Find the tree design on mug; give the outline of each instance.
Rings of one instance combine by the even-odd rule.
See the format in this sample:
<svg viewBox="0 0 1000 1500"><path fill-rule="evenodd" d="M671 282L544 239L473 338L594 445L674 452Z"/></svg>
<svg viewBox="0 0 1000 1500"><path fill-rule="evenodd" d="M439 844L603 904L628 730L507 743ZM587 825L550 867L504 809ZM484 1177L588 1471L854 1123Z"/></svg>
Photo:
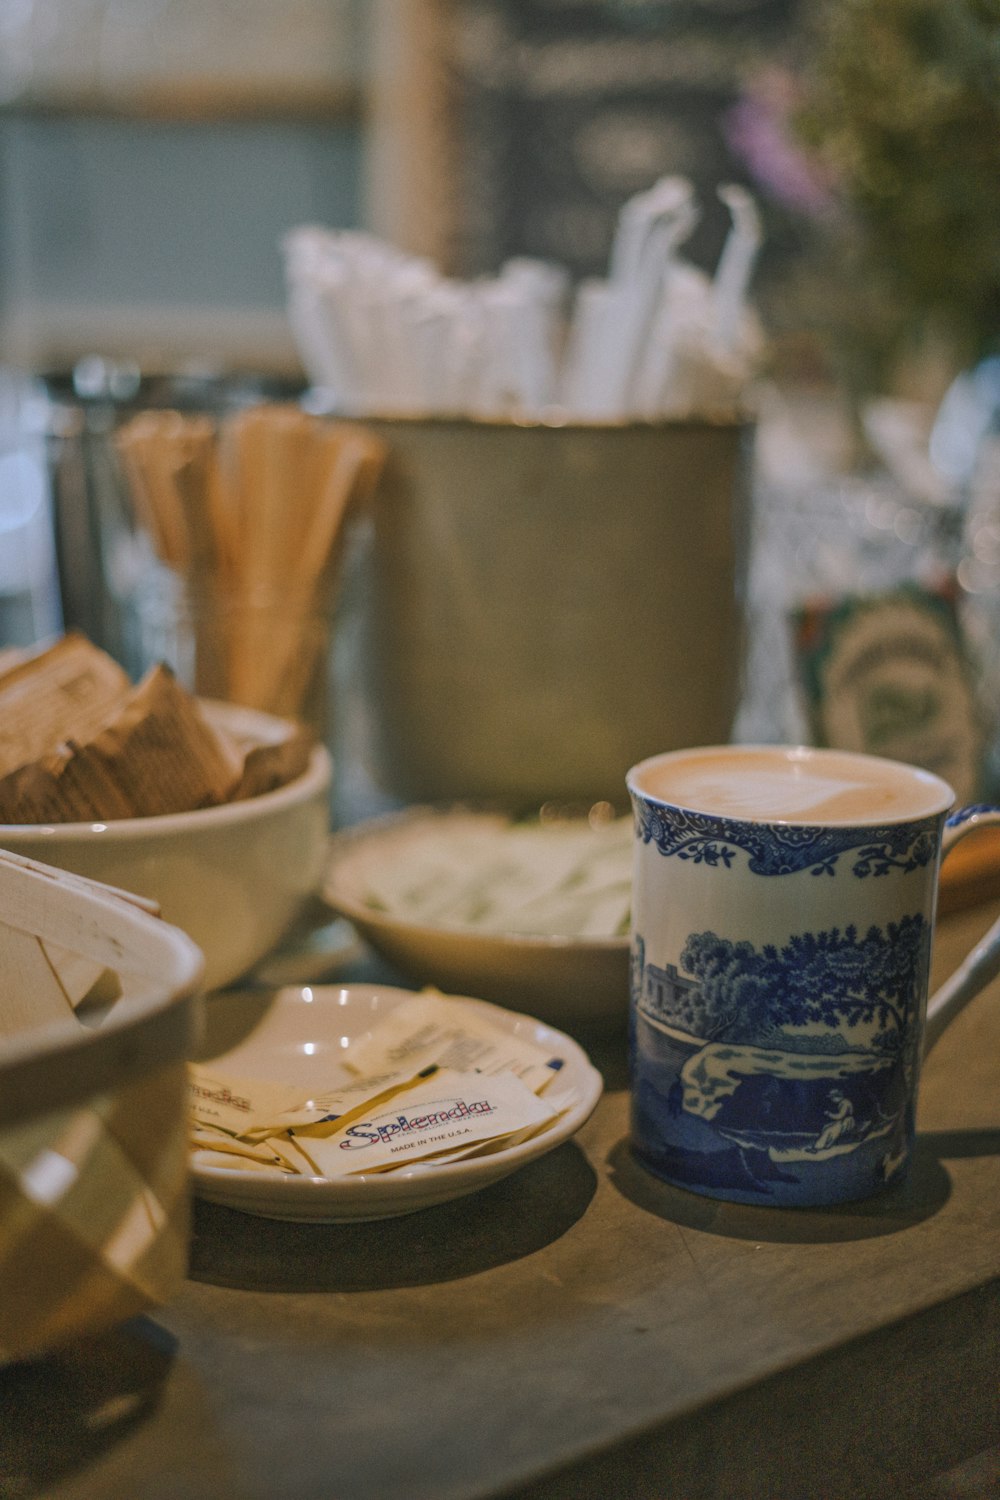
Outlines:
<svg viewBox="0 0 1000 1500"><path fill-rule="evenodd" d="M689 934L678 967L690 982L673 985L669 1007L671 1023L697 1038L744 1044L788 1046L788 1028L810 1027L809 1047L821 1047L825 1038L815 1028L828 1028L830 1041L841 1045L838 1027L864 1025L872 1027L871 1045L892 1054L901 1050L918 1004L930 950L930 925L920 913L862 933L854 926L792 935L783 947L727 939L710 930Z"/></svg>

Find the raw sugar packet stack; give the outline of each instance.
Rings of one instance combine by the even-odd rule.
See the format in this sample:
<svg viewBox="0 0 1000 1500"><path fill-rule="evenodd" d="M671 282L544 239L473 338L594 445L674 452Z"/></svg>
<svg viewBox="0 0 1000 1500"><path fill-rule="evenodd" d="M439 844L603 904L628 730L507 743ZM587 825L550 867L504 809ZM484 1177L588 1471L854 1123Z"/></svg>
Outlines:
<svg viewBox="0 0 1000 1500"><path fill-rule="evenodd" d="M289 721L271 744L229 733L205 716L202 706L163 664L154 665L136 685L113 658L75 631L47 645L0 653L0 823L19 825L99 821L160 816L250 799L292 781L306 768L313 740L305 726Z"/></svg>
<svg viewBox="0 0 1000 1500"><path fill-rule="evenodd" d="M343 1058L347 1079L325 1091L307 1096L302 1085L215 1075L210 1063L190 1066L193 1163L198 1166L333 1178L373 1172L386 1173L412 1165L435 1166L503 1150L537 1136L552 1127L576 1101L575 1092L558 1086L563 1060L543 1047L499 1029L462 1000L426 990L405 1002L347 1050Z"/></svg>

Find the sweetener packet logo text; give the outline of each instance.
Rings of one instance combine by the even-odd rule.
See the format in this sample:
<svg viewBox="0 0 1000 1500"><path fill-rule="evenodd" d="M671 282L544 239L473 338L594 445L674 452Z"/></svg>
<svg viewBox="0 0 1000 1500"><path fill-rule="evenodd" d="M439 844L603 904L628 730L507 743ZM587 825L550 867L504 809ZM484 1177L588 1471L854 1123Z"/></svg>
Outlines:
<svg viewBox="0 0 1000 1500"><path fill-rule="evenodd" d="M345 1139L338 1143L340 1150L362 1150L370 1146L387 1143L400 1137L411 1138L425 1136L428 1132L466 1119L483 1117L495 1112L496 1107L486 1099L469 1101L457 1100L418 1115L409 1115L401 1111L391 1119L358 1122L345 1129Z"/></svg>
<svg viewBox="0 0 1000 1500"><path fill-rule="evenodd" d="M204 1085L192 1080L189 1084L189 1090L192 1097L196 1099L224 1104L248 1114L251 1109L251 1101L244 1096L232 1092L228 1086L222 1085L214 1087Z"/></svg>

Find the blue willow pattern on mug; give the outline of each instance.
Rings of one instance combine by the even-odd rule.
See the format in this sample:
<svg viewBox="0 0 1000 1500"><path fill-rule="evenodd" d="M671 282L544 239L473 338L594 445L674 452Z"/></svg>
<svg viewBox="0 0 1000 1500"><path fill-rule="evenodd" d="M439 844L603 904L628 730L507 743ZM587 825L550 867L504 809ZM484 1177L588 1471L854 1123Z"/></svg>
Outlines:
<svg viewBox="0 0 1000 1500"><path fill-rule="evenodd" d="M930 943L930 924L920 914L861 934L855 927L794 935L783 947L730 941L711 931L689 934L679 965L662 968L644 962L640 938L637 957L637 1009L658 1032L659 1066L670 1051L676 1064L665 1098L639 1068L637 1107L652 1117L665 1108L667 1128L663 1144L672 1176L694 1187L712 1185L745 1196L784 1197L806 1170L862 1150L882 1181L888 1181L906 1157L913 1122L907 1105L917 1061L917 1013ZM871 1027L871 1038L864 1049L846 1046L840 1027Z"/></svg>
<svg viewBox="0 0 1000 1500"><path fill-rule="evenodd" d="M914 1131L913 1104L920 1049L920 1013L929 965L932 924L919 912L862 929L854 925L793 933L781 944L726 937L712 930L689 932L677 962L661 967L647 960L643 935L635 931L632 951L633 1037L633 1110L640 1153L655 1171L690 1188L753 1203L834 1202L861 1195L894 1178L908 1158ZM661 811L635 799L636 836L665 856L732 870L739 849L746 855L750 872L767 877L829 874L852 880L923 869L936 858L938 816L875 829L752 824L670 808Z"/></svg>
<svg viewBox="0 0 1000 1500"><path fill-rule="evenodd" d="M674 808L665 813L643 802L636 802L636 834L646 843L653 842L663 856L730 868L738 848L747 853L750 871L763 876L778 876L809 870L815 875L833 874L842 853L857 851L852 873L859 878L887 873L891 869L909 871L926 865L935 857L937 820L862 829L848 827L750 823Z"/></svg>
<svg viewBox="0 0 1000 1500"><path fill-rule="evenodd" d="M995 816L998 810L996 804L990 803L976 803L962 806L950 813L946 819L945 826L950 829L959 827L982 814L990 815L990 821L995 823Z"/></svg>

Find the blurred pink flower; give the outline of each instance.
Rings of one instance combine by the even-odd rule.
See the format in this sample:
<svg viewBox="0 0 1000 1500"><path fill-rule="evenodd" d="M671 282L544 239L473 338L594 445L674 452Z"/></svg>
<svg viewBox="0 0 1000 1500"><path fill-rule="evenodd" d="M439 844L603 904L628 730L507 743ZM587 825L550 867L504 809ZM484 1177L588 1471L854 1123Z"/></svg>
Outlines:
<svg viewBox="0 0 1000 1500"><path fill-rule="evenodd" d="M799 100L799 91L795 79L784 69L772 68L758 76L742 98L727 111L722 120L723 133L730 148L745 164L758 185L778 203L812 218L829 219L839 207L832 174L795 139L792 117Z"/></svg>

